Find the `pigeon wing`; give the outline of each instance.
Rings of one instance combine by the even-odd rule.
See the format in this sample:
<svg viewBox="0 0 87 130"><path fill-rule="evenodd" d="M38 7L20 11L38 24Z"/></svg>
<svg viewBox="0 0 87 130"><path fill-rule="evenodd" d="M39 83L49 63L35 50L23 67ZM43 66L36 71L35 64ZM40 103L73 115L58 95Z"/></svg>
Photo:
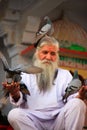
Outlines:
<svg viewBox="0 0 87 130"><path fill-rule="evenodd" d="M49 17L47 16L45 16L44 19L41 20L41 22L38 32L36 33L37 37L39 35L52 35L54 31L53 25Z"/></svg>
<svg viewBox="0 0 87 130"><path fill-rule="evenodd" d="M4 70L8 70L10 68L8 63L5 57L1 51L0 52L0 58L2 62Z"/></svg>

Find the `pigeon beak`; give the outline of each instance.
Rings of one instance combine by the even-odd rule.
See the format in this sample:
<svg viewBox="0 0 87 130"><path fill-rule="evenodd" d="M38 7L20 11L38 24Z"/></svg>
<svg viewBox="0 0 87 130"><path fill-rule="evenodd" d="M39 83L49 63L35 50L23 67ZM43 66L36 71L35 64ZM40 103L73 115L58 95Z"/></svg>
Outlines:
<svg viewBox="0 0 87 130"><path fill-rule="evenodd" d="M29 74L33 74L40 73L44 70L42 68L34 66L29 66L29 68L26 68L21 71L27 73Z"/></svg>

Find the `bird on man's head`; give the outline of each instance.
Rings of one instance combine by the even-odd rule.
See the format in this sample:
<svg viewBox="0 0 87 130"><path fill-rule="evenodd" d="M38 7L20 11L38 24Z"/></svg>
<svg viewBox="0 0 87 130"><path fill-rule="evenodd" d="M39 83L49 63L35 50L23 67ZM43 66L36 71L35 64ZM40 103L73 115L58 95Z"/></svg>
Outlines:
<svg viewBox="0 0 87 130"><path fill-rule="evenodd" d="M47 16L45 16L41 21L40 27L39 28L36 34L36 36L42 36L47 35L51 36L53 34L54 30L53 24L49 17Z"/></svg>
<svg viewBox="0 0 87 130"><path fill-rule="evenodd" d="M43 37L48 36L52 36L54 32L54 27L52 22L48 16L46 16L41 20L39 28L35 35L35 42L31 45L29 45L29 47L25 49L25 50L21 52L21 56L22 55L27 52L28 49L28 55L30 55L32 57L34 53L35 52L38 45L38 44Z"/></svg>

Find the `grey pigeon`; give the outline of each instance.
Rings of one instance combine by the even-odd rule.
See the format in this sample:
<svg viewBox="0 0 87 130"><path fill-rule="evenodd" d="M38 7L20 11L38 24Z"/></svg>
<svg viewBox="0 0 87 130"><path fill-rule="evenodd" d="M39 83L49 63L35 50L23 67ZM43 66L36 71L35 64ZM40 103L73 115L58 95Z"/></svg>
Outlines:
<svg viewBox="0 0 87 130"><path fill-rule="evenodd" d="M39 42L40 42L41 39L47 35L50 36L52 36L53 32L54 34L54 29L53 24L48 16L45 16L41 21L38 31L36 33L36 38L35 42L31 45L29 45L29 47L22 51L20 54L20 55L24 56L22 55L26 55L27 50L28 52L28 54L31 58L33 56L34 52L35 52Z"/></svg>
<svg viewBox="0 0 87 130"><path fill-rule="evenodd" d="M63 97L63 101L66 102L67 102L67 98L71 95L77 92L78 92L82 85L82 83L80 79L79 78L77 69L76 71L75 69L73 79L71 81L68 85L65 91L65 95Z"/></svg>
<svg viewBox="0 0 87 130"><path fill-rule="evenodd" d="M27 88L27 86L23 83L21 81L21 76L22 72L32 74L38 73L42 72L42 69L38 67L32 66L28 65L30 66L19 65L15 68L14 69L10 68L8 63L5 57L2 53L1 51L0 54L0 58L3 64L3 67L6 74L6 78L8 83L10 84L12 81L16 82L20 82L20 91L24 93L25 94L29 94L30 96L30 93ZM3 89L6 97L9 95L9 92L6 91L4 87Z"/></svg>
<svg viewBox="0 0 87 130"><path fill-rule="evenodd" d="M40 26L37 33L36 32L36 36L40 36L47 35L51 36L53 34L54 30L53 24L52 23L49 17L47 16L45 16L44 19L42 19Z"/></svg>
<svg viewBox="0 0 87 130"><path fill-rule="evenodd" d="M6 78L8 78L12 77L16 74L21 74L21 72L28 73L29 74L33 74L42 72L42 69L38 67L31 65L33 66L29 65L25 65L21 64L12 69L13 68L10 68L8 63L5 57L2 53L1 51L0 54L0 58L3 64L4 71L6 72Z"/></svg>

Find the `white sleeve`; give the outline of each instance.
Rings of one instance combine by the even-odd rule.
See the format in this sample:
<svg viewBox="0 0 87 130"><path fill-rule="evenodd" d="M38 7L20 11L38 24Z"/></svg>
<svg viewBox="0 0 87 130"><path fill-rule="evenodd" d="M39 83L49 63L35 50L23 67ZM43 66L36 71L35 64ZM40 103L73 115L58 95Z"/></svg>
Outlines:
<svg viewBox="0 0 87 130"><path fill-rule="evenodd" d="M77 98L75 97L79 94L77 93L79 92L75 93L71 95L67 98L67 102L68 101L73 98Z"/></svg>

